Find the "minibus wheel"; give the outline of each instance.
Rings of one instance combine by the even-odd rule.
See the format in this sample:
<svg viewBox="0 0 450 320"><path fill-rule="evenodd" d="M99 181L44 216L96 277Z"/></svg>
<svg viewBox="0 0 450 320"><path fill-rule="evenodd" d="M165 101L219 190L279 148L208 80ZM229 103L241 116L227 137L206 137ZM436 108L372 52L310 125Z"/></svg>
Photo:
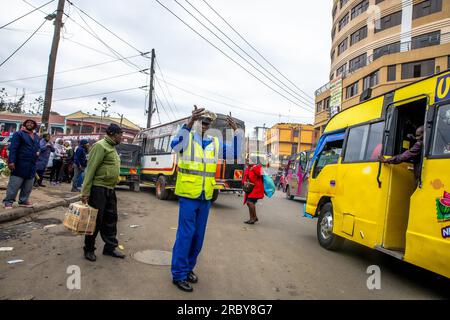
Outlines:
<svg viewBox="0 0 450 320"><path fill-rule="evenodd" d="M328 202L323 205L320 210L320 213L317 224L317 235L319 243L322 247L328 250L337 250L343 243L344 239L340 237L333 233L333 226L334 220L332 203Z"/></svg>
<svg viewBox="0 0 450 320"><path fill-rule="evenodd" d="M156 184L156 195L157 199L162 200L167 200L169 196L169 192L166 188L166 180L164 176L159 176L157 181Z"/></svg>

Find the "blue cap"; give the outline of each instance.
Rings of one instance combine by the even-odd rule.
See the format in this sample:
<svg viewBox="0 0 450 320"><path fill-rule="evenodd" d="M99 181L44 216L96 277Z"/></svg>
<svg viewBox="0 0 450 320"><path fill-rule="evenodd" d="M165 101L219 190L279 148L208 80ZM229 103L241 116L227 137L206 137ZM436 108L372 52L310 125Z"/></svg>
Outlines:
<svg viewBox="0 0 450 320"><path fill-rule="evenodd" d="M87 144L90 142L86 139L82 139L81 141L80 139L80 145L82 146Z"/></svg>

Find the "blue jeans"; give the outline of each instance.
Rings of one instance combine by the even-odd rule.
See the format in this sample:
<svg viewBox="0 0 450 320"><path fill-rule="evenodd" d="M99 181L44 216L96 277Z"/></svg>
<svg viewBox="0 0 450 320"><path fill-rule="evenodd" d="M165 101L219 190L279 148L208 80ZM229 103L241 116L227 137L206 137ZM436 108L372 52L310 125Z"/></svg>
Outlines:
<svg viewBox="0 0 450 320"><path fill-rule="evenodd" d="M33 186L34 182L34 178L30 179L26 179L16 176L11 175L9 180L6 193L6 197L3 201L4 204L14 204L18 192L20 188L19 205L27 202L31 193Z"/></svg>
<svg viewBox="0 0 450 320"><path fill-rule="evenodd" d="M81 188L84 178L84 171L83 171L76 165L74 165L74 175L72 183L72 187L75 188Z"/></svg>
<svg viewBox="0 0 450 320"><path fill-rule="evenodd" d="M202 247L206 229L207 221L211 204L211 200L205 200L191 199L180 197L179 200L179 219L176 240L173 248L172 263L171 269L173 280L177 281L187 279L188 273L194 269L197 259Z"/></svg>

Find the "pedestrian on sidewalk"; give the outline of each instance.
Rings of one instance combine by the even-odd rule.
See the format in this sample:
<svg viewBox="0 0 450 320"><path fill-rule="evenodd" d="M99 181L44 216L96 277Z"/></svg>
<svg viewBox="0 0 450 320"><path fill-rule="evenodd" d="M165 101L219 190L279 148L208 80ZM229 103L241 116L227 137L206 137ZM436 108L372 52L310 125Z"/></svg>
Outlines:
<svg viewBox="0 0 450 320"><path fill-rule="evenodd" d="M55 150L51 141L50 142L51 137L49 133L44 133L41 140L39 144L40 150L39 158L38 159L36 165L38 179L39 180L35 181L35 186L46 187L43 183L43 176L48 164L51 152L54 152Z"/></svg>
<svg viewBox="0 0 450 320"><path fill-rule="evenodd" d="M80 187L82 186L85 168L87 167L87 153L89 149L89 143L87 139L82 139L79 144L79 145L76 149L74 157L74 174L72 186L72 192L80 192Z"/></svg>
<svg viewBox="0 0 450 320"><path fill-rule="evenodd" d="M117 223L118 219L117 208L117 200L114 188L118 182L120 169L120 158L115 147L122 142L122 130L117 124L111 124L106 131L106 137L93 145L89 153L89 158L85 172L85 176L81 192L82 196L82 202L98 210L95 230L93 235L85 235L84 255L87 260L92 261L96 261L95 249L95 241L99 232L105 244L103 250L103 254L118 258L125 258L124 254L117 250L118 243L117 236Z"/></svg>
<svg viewBox="0 0 450 320"><path fill-rule="evenodd" d="M39 156L39 136L34 132L37 127L37 123L33 119L28 119L23 124L21 129L13 134L9 148L9 153L8 166L11 171L11 175L8 184L5 198L3 202L6 209L11 209L20 188L19 202L19 206L31 207L32 203L29 199L30 194L31 194L36 173L36 163Z"/></svg>
<svg viewBox="0 0 450 320"><path fill-rule="evenodd" d="M61 171L63 163L63 157L65 156L65 152L63 144L63 140L61 138L57 138L54 147L55 150L54 153L53 163L50 175L50 181L53 186L60 184L61 180Z"/></svg>
<svg viewBox="0 0 450 320"><path fill-rule="evenodd" d="M253 224L259 221L256 212L256 204L259 199L263 199L264 197L263 169L261 164L257 164L253 159L247 158L247 168L245 169L242 181L243 185L247 181L254 185L250 193L245 193L244 200L244 204L247 204L249 211L250 219L243 223L249 224Z"/></svg>
<svg viewBox="0 0 450 320"><path fill-rule="evenodd" d="M171 142L171 148L178 152L178 168L175 191L179 198L179 218L175 244L173 250L171 270L174 284L181 290L188 292L194 291L191 283L198 283L198 278L193 271L203 243L208 217L214 190L216 167L219 153L222 146L225 159L227 146L221 143L217 137L210 137L206 133L212 123L216 118L215 114L202 108L198 110L196 106L188 123L183 126L178 134ZM227 122L234 131L238 128L232 117L227 117ZM194 133L193 126L197 120L201 120L201 128ZM237 159L237 148L234 148L234 158ZM237 146L237 138L235 133L234 141Z"/></svg>
<svg viewBox="0 0 450 320"><path fill-rule="evenodd" d="M74 152L71 145L71 141L67 139L64 143L65 156L63 158L63 177L62 181L64 182L71 183L72 181L73 174L74 168L73 169Z"/></svg>

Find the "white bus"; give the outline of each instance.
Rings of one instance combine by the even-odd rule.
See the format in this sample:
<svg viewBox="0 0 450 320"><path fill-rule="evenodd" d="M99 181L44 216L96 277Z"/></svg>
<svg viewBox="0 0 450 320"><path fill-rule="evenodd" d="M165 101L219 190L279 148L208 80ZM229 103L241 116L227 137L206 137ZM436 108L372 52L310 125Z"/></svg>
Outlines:
<svg viewBox="0 0 450 320"><path fill-rule="evenodd" d="M133 143L141 146L142 153L141 160L141 184L156 188L156 197L161 200L166 200L174 197L174 193L177 169L177 154L170 148L170 143L181 127L188 122L189 117L148 129L143 130L137 134ZM216 189L213 197L213 201L217 200L219 193L219 189L223 192L228 191L235 191L242 192L242 185L241 181L244 168L244 163L243 159L230 162L219 157L216 174ZM221 114L217 114L217 118L213 123L211 128L221 130L223 137L226 137L225 132L229 127L226 121L226 115ZM243 121L233 118L239 129L245 130L245 126ZM242 151L242 157L244 156Z"/></svg>

